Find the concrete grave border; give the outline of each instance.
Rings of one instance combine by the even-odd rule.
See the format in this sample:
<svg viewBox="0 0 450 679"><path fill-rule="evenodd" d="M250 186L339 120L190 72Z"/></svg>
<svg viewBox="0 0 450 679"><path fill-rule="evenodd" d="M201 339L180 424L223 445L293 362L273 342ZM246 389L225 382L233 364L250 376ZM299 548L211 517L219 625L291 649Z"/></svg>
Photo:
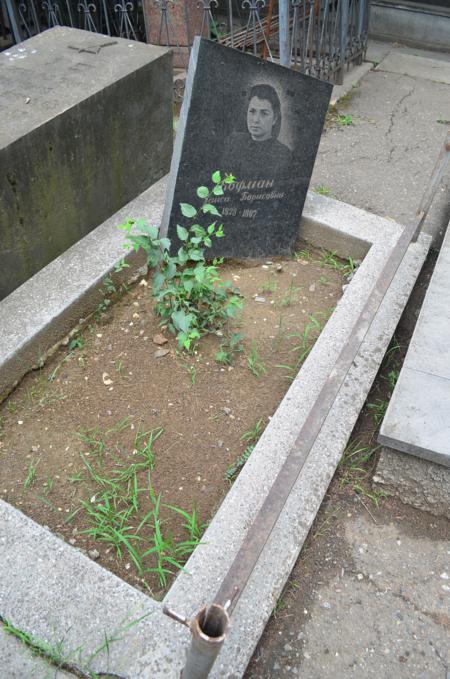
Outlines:
<svg viewBox="0 0 450 679"><path fill-rule="evenodd" d="M102 643L104 631L117 631L124 620L148 612L149 616L110 647L109 657L98 655L93 666L98 671L108 670L129 678L175 679L183 666L189 631L162 615L162 605L124 582L6 503L1 502L0 615L10 619L15 626L50 642L65 637L68 648L82 645L87 655ZM309 193L300 226L300 235L315 244L335 250L341 255L364 259L248 461L222 503L203 538L185 566L190 575L180 573L163 601L182 614L190 616L211 600L239 548L244 534L265 498L329 372L346 341L374 283L402 232L401 225L328 198ZM236 678L242 676L309 531L427 253L431 238L423 235L409 249L383 301L253 573L233 613L231 630L210 676ZM165 181L156 184L62 256L82 263L87 276L90 245L103 239L102 258L96 257L91 278L71 291L71 296L59 292L60 303L39 326L40 336L55 342L52 324L66 334L71 317L70 307L88 309L93 290L119 258L119 239L114 227L126 217L139 214L155 220L162 212ZM33 336L20 349L33 346ZM40 272L47 282L52 272ZM56 272L62 267L54 262Z"/></svg>

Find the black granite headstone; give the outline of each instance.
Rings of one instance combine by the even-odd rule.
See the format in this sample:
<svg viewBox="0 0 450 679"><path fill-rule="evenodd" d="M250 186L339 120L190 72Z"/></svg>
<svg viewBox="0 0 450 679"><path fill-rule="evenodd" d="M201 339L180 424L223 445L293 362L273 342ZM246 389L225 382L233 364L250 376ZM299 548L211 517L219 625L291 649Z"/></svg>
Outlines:
<svg viewBox="0 0 450 679"><path fill-rule="evenodd" d="M330 84L204 39L196 38L192 51L183 104L178 127L161 231L172 239L173 250L178 250L176 224L186 224L178 204L185 202L197 205L196 188L202 185L211 186L211 175L216 170L234 175L237 182L225 188L224 196L215 196L211 201L221 213L225 237L215 241L207 255L233 257L255 257L287 253L294 244L332 89Z"/></svg>

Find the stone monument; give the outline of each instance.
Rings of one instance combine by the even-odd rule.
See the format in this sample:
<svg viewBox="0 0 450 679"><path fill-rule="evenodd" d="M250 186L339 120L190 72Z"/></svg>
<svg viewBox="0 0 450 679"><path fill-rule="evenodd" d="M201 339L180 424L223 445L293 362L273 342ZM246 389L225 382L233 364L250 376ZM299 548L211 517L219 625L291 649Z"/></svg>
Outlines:
<svg viewBox="0 0 450 679"><path fill-rule="evenodd" d="M211 200L221 213L226 237L214 242L210 256L255 257L287 253L294 243L332 90L331 84L201 38L196 38L192 51L183 104L178 127L161 231L172 239L173 249L177 250L176 223L185 224L178 208L181 202L195 203L196 187L211 184L211 174L217 170L234 175L237 182L225 188L224 196L216 196Z"/></svg>

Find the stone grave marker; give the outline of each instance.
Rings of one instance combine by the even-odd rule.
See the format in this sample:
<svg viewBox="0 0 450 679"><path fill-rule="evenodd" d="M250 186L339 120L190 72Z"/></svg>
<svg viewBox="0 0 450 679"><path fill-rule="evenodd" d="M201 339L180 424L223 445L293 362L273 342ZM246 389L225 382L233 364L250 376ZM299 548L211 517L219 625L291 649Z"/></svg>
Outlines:
<svg viewBox="0 0 450 679"><path fill-rule="evenodd" d="M212 200L222 215L225 237L214 241L210 256L241 257L257 257L287 253L294 243L332 90L331 84L201 38L196 38L192 49L184 99L179 121L162 224L162 234L171 237L173 252L181 245L176 236L176 224L186 225L186 220L181 215L179 204L183 202L200 205L195 189L202 185L211 186L211 174L217 170L234 175L237 181L226 188L223 196L214 196Z"/></svg>

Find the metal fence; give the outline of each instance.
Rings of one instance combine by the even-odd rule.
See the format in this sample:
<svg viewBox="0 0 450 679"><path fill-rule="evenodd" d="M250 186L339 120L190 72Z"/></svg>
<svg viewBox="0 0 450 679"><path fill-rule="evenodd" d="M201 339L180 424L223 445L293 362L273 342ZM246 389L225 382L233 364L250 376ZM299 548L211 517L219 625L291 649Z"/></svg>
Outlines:
<svg viewBox="0 0 450 679"><path fill-rule="evenodd" d="M50 27L64 25L113 36L153 42L180 50L180 12L185 23L190 25L185 27L189 47L194 34L205 36L236 49L247 51L266 59L275 60L322 79L342 82L344 68L362 61L367 43L370 0L122 0L0 0L0 39L4 47L28 38Z"/></svg>

